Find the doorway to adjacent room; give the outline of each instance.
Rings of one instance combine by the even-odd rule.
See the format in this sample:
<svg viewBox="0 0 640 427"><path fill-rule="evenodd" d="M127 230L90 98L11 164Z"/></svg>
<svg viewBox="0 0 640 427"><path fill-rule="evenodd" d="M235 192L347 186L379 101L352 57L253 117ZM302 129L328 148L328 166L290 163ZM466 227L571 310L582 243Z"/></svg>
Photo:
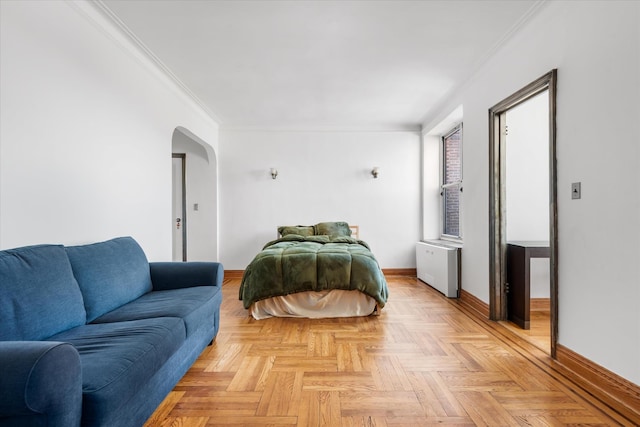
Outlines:
<svg viewBox="0 0 640 427"><path fill-rule="evenodd" d="M490 109L490 316L494 320L509 320L517 325L520 333L555 357L557 338L557 232L555 126L555 101L556 69L502 101Z"/></svg>
<svg viewBox="0 0 640 427"><path fill-rule="evenodd" d="M172 261L187 261L187 247L186 242L187 236L186 229L186 183L185 179L186 173L186 155L182 153L174 153L172 156L172 214L173 222L172 245Z"/></svg>

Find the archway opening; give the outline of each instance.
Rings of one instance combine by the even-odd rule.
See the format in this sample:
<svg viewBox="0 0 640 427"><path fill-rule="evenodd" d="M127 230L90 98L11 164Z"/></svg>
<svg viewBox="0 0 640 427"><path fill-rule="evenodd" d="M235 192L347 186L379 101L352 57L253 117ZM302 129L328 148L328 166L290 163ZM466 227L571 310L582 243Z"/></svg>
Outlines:
<svg viewBox="0 0 640 427"><path fill-rule="evenodd" d="M174 198L183 197L185 202L173 200L173 206L184 205L184 212L180 222L175 220L180 217L174 214L171 223L172 231L174 238L174 246L179 235L176 231L184 232L183 237L184 250L187 255L179 261L185 258L191 261L218 261L218 207L217 174L217 155L211 146L184 127L176 127L172 136L172 156L180 155L184 157L183 175L184 179L184 195L177 195L176 190L172 192ZM177 188L175 180L178 175L174 174L173 188ZM174 247L174 254L182 253Z"/></svg>

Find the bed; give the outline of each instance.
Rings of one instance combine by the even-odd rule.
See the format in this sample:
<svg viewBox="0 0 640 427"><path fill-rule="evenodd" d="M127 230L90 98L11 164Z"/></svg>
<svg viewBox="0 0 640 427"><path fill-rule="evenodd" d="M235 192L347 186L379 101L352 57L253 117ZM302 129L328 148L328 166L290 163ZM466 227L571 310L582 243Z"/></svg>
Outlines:
<svg viewBox="0 0 640 427"><path fill-rule="evenodd" d="M278 228L278 238L267 243L246 268L240 286L239 297L245 307L256 320L271 317L291 317L324 318L366 316L379 313L386 303L388 296L387 283L377 261L366 242L351 236L352 228L345 222L327 222L309 226L283 226Z"/></svg>

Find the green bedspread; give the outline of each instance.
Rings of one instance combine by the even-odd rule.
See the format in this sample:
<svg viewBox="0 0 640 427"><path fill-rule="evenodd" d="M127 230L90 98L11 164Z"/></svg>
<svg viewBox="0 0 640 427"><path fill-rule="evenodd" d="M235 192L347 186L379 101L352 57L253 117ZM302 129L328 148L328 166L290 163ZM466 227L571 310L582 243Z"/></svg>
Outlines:
<svg viewBox="0 0 640 427"><path fill-rule="evenodd" d="M318 291L331 289L358 290L374 298L381 309L385 305L388 295L388 290L385 278L375 258L366 242L349 237L332 237L325 235L308 236L289 235L267 243L245 270L240 288L239 295L245 308L249 308L253 302L275 296L286 295L303 291Z"/></svg>

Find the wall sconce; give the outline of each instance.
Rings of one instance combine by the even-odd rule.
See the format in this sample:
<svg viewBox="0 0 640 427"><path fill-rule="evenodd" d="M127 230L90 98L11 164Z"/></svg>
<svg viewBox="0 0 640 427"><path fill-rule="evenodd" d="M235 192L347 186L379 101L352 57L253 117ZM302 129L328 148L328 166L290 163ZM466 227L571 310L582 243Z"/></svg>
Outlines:
<svg viewBox="0 0 640 427"><path fill-rule="evenodd" d="M371 171L371 174L375 180L376 177L377 179L379 174L379 169L376 165Z"/></svg>
<svg viewBox="0 0 640 427"><path fill-rule="evenodd" d="M278 173L277 169L273 168L271 168L270 171L272 179L274 179L275 180L278 174Z"/></svg>

